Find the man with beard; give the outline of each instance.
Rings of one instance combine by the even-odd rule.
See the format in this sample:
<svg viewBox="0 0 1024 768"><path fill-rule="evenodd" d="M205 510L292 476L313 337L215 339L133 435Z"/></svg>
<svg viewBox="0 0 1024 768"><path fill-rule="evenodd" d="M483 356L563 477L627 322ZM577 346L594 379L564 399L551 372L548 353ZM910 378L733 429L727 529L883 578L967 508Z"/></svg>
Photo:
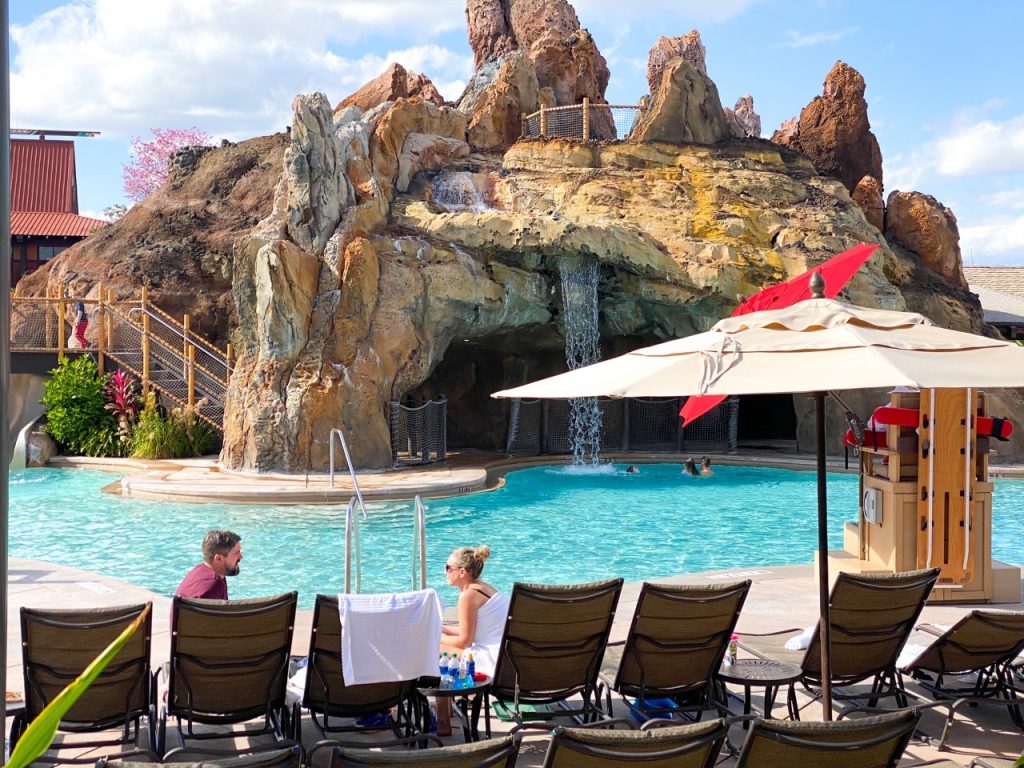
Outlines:
<svg viewBox="0 0 1024 768"><path fill-rule="evenodd" d="M242 556L240 536L229 530L209 530L205 536L202 544L203 562L195 566L185 577L174 595L182 597L210 599L228 599L227 576L234 576L239 573Z"/></svg>

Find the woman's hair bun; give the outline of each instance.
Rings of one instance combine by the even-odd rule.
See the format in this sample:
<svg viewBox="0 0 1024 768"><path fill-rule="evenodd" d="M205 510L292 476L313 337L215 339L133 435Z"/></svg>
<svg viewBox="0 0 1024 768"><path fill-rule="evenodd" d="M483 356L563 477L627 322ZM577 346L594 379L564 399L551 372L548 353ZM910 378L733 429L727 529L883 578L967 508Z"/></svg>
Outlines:
<svg viewBox="0 0 1024 768"><path fill-rule="evenodd" d="M475 548L474 553L475 558L481 562L483 562L487 560L491 554L491 550L489 546L485 544L483 544Z"/></svg>

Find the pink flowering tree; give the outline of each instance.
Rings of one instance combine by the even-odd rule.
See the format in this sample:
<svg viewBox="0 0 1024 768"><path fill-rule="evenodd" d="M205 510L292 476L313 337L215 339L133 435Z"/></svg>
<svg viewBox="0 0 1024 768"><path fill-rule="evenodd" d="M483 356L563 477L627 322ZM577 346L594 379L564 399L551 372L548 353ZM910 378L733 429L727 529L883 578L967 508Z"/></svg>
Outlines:
<svg viewBox="0 0 1024 768"><path fill-rule="evenodd" d="M187 129L150 129L154 138L149 141L142 141L141 137L133 137L130 144L134 159L123 166L123 186L126 197L133 202L140 202L166 182L168 173L168 160L175 151L185 146L209 146L212 138L207 132L195 127Z"/></svg>

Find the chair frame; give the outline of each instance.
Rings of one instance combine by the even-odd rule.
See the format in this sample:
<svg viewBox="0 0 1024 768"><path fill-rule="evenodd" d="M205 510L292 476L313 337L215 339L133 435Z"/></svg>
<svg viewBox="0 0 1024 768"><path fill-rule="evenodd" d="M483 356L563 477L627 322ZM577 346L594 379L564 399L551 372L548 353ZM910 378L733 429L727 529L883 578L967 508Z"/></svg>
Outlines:
<svg viewBox="0 0 1024 768"><path fill-rule="evenodd" d="M547 585L520 583L514 585L490 694L493 699L504 706L516 723L512 733L529 721L544 721L556 717L577 716L585 723L604 719L609 716L603 710L597 692L598 675L611 630L623 583L621 578L592 583L568 585ZM524 599L550 604L554 610L557 606L596 601L611 598L606 620L601 630L580 640L557 642L535 642L509 634L517 625L517 602ZM511 644L539 653L578 650L594 648L582 679L568 687L540 692L524 691L520 685L520 669L514 653L508 649ZM522 711L521 704L559 704L563 708L556 712L532 713ZM506 664L510 667L514 682L508 689L499 685ZM582 697L582 706L574 709L564 702L577 693Z"/></svg>
<svg viewBox="0 0 1024 768"><path fill-rule="evenodd" d="M717 728L675 747L649 751L620 751L610 748L586 744L576 740L560 726L553 730L542 768L552 768L556 765L557 753L560 748L590 757L607 760L609 764L616 763L627 765L639 764L685 756L704 748L709 744L713 745L702 768L713 768L728 734L728 726L725 720L720 720ZM683 727L678 722L664 721L664 727ZM659 729L644 729L636 731L639 740L643 734Z"/></svg>
<svg viewBox="0 0 1024 768"><path fill-rule="evenodd" d="M941 572L939 568L892 574L859 574L840 572L829 599L832 604L845 583L881 594L920 589L924 590L916 606L908 616L887 626L876 626L866 631L845 625L835 619L834 607L830 620L830 634L834 644L837 636L873 638L887 637L908 637L916 624L929 594ZM879 699L892 696L900 708L908 707L907 691L896 664L903 642L893 646L892 652L872 667L863 669L854 674L841 675L833 671L831 677L833 701L867 700L869 709L875 707ZM814 633L800 664L803 671L800 684L816 699L820 697L821 678L819 669L816 673L808 672L809 663L814 670L820 658L819 626L815 625ZM844 692L841 687L857 684L871 679L871 689L867 692ZM749 644L745 644L741 635L740 646L762 659L779 660ZM763 635L744 633L745 637L776 636L794 633L798 629L790 629Z"/></svg>
<svg viewBox="0 0 1024 768"><path fill-rule="evenodd" d="M253 600L225 601L174 597L172 605L172 628L167 700L160 713L157 753L166 754L166 722L169 717L174 717L180 744L184 747L188 738L199 741L236 737L243 735L235 731L208 733L195 733L194 723L209 725L236 725L263 717L263 726L256 730L245 730L244 736L271 734L280 742L287 743L294 737L298 718L298 706L289 709L285 702L285 692L297 603L297 592L291 592ZM270 650L257 659L248 658L240 661L209 662L198 656L182 653L178 648L179 636L176 626L180 605L187 605L190 611L208 615L236 618L261 615L285 607L289 608L285 641L277 648ZM267 682L265 702L260 706L237 711L197 712L192 708L193 691L187 673L180 669L179 660L186 660L205 670L237 670L241 675L254 664L269 660L279 657L276 670ZM178 685L185 689L186 706L178 708L174 705ZM223 610L233 605L231 610Z"/></svg>
<svg viewBox="0 0 1024 768"><path fill-rule="evenodd" d="M425 704L417 692L417 680L391 684L375 684L347 686L340 674L342 663L340 635L345 630L340 625L339 642L329 650L320 647L318 639L323 629L323 613L333 611L334 617L338 616L337 597L319 594L316 597L309 645L306 678L301 706L309 712L309 716L321 739L309 750L309 760L317 750L329 747L345 746L344 742L328 738L331 733L360 733L390 730L401 740L418 734ZM343 688L363 689L395 687L395 692L374 701L349 706L332 704L331 687L336 684ZM351 718L387 711L393 707L397 708L398 718L388 717L388 724L380 726L331 725L331 717ZM324 691L324 704L314 701L311 692L314 679L318 680ZM323 663L326 659L337 665L340 673L336 676L326 673ZM363 744L355 741L351 746L359 747Z"/></svg>
<svg viewBox="0 0 1024 768"><path fill-rule="evenodd" d="M806 723L807 733L799 734L799 723L788 723L799 735L787 733L770 728L771 721L754 718L753 724L745 739L736 764L736 768L761 768L760 763L756 766L748 762L758 739L769 739L788 746L816 750L829 756L828 765L836 765L834 756L880 745L895 739L892 764L896 764L916 730L921 714L915 709L887 713L892 722L892 731L872 737L845 741L827 741L814 738L814 730L821 732L826 723ZM840 729L844 723L833 721ZM787 766L795 764L790 761ZM880 726L885 723L875 723Z"/></svg>
<svg viewBox="0 0 1024 768"><path fill-rule="evenodd" d="M639 669L640 681L638 685L623 682L621 660L613 681L602 673L599 678L598 697L604 692L609 715L613 715L612 691L617 692L629 708L647 714L670 717L674 714L696 713L695 719L699 720L703 711L713 709L720 715L729 716L725 690L715 676L740 615L752 582L746 581L713 586L695 585L662 585L644 582L635 608L627 638L620 643L609 643L609 647L623 645L622 661L630 655ZM644 634L637 630L638 623L644 619L645 600L652 597L682 605L705 604L736 600L735 608L726 628L711 635L693 636L685 640L667 642L654 636ZM708 664L703 683L697 685L682 685L665 688L656 688L645 685L644 653L637 649L638 641L653 646L662 651L693 652L707 649ZM649 698L666 698L676 703L671 707L647 707L644 702ZM630 696L637 698L635 706L627 703ZM677 619L685 621L684 610Z"/></svg>
<svg viewBox="0 0 1024 768"><path fill-rule="evenodd" d="M33 659L29 640L31 623L68 631L101 629L106 627L125 628L148 608L148 612L141 628L144 647L143 655L123 662L112 661L100 675L98 682L136 667L138 672L126 693L124 708L115 714L91 722L61 721L57 732L72 733L96 733L121 725L121 737L74 742L67 744L51 744L47 751L59 752L62 748L77 749L128 745L137 746L141 730L141 719L146 716L149 744L154 745L156 724L154 692L150 670L152 627L152 602L142 604L84 609L37 609L21 607L21 617L25 710L13 718L10 735L10 747L12 751L31 721L27 719L30 711L41 711L49 703L36 679L38 670L71 684L84 669L73 673L62 671ZM36 761L45 762L87 764L95 762L95 756L80 758L52 758L43 754ZM145 706L133 708L131 700L143 685ZM84 619L95 616L94 621L67 621L67 617L77 615ZM40 706L33 706L38 696Z"/></svg>
<svg viewBox="0 0 1024 768"><path fill-rule="evenodd" d="M463 750L472 745L479 745L480 751L485 751L488 745L498 748L498 742L507 742L501 749L474 764L474 768L514 768L521 741L521 735L513 734L508 736L474 742L469 745L456 745ZM335 768L342 759L348 762L343 765L368 766L389 766L384 757L372 763L364 763L357 760L369 745L348 747L335 745L327 768ZM453 748L441 746L435 749L406 753L401 763L391 763L391 765L413 766L421 760L425 762L435 762L438 758L447 756L444 752ZM409 745L418 744L424 737L420 736L401 739L371 746L393 746L403 744ZM358 752L354 758L345 752L350 749ZM429 740L439 741L436 736L428 736Z"/></svg>

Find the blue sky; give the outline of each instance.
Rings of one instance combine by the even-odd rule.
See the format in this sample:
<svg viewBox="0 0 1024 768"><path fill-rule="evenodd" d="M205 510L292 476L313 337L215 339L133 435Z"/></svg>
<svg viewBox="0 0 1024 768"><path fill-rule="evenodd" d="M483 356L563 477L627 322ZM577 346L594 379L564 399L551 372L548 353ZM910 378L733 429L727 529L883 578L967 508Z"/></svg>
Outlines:
<svg viewBox="0 0 1024 768"><path fill-rule="evenodd" d="M824 77L837 59L846 61L866 77L870 121L882 147L885 190L916 190L932 195L952 209L958 218L965 265L1024 264L1024 66L1020 58L1020 31L1024 26L1024 3L1014 0L968 3L957 0L644 0L575 0L574 7L608 61L613 76L607 94L612 103L633 103L646 92L646 53L659 35L676 36L697 27L707 49L707 66L726 106L751 92L766 136L821 92ZM100 138L77 140L80 207L85 215L97 215L108 205L124 201L121 174L131 136L149 137L149 128L201 127L218 138L237 140L281 130L290 120L290 101L296 93L320 90L337 102L394 61L427 74L448 98L456 98L473 71L461 0L77 0L10 0L12 127L101 130Z"/></svg>

